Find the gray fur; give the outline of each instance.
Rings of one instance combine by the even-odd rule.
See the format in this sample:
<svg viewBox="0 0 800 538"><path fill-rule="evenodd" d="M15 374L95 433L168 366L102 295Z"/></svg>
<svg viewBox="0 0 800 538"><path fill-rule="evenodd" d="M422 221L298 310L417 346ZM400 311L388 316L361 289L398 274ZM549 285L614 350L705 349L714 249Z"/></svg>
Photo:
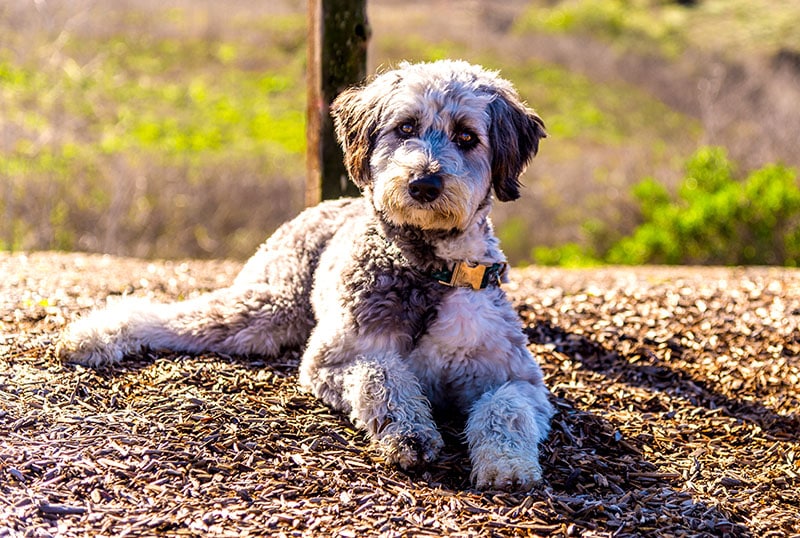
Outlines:
<svg viewBox="0 0 800 538"><path fill-rule="evenodd" d="M541 478L537 444L547 435L552 409L539 367L531 355L518 318L502 290L495 285L481 290L445 287L431 273L457 262L489 265L505 261L488 218L493 194L503 201L518 197L519 177L544 135L542 120L522 104L510 84L482 68L462 62L446 61L403 66L378 76L366 86L346 90L333 104L334 119L351 178L363 190L363 198L321 203L283 226L255 253L230 287L193 300L165 305L130 300L72 323L60 338L57 354L64 359L91 365L118 361L147 347L196 352L275 356L286 346L305 346L300 368L300 384L366 430L389 461L407 469L435 460L443 444L432 415L432 407L455 410L468 416L466 434L473 465L472 478L480 488L528 488ZM409 194L409 182L431 173L441 179L442 191L434 200L420 202Z"/></svg>

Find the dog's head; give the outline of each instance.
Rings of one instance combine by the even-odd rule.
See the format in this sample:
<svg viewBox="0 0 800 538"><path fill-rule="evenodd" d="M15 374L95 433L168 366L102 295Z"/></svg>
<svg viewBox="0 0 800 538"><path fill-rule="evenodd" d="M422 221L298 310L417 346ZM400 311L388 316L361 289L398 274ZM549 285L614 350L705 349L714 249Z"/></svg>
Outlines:
<svg viewBox="0 0 800 538"><path fill-rule="evenodd" d="M371 198L375 207L389 222L433 230L465 229L479 209L488 205L492 191L501 202L519 198L519 177L538 148L539 140L546 136L542 120L521 102L512 85L494 72L460 61L440 61L431 63L401 64L400 68L382 74L364 86L347 89L335 99L332 109L337 136L344 150L346 167L352 180Z"/></svg>

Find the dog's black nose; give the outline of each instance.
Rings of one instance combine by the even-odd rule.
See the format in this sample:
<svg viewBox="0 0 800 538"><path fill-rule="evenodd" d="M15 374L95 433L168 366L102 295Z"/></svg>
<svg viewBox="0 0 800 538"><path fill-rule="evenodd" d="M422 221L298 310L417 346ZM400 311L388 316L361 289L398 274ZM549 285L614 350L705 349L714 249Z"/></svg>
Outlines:
<svg viewBox="0 0 800 538"><path fill-rule="evenodd" d="M437 175L426 175L411 181L408 186L408 190L409 194L414 200L425 203L434 201L441 193L443 189L443 183L441 177Z"/></svg>

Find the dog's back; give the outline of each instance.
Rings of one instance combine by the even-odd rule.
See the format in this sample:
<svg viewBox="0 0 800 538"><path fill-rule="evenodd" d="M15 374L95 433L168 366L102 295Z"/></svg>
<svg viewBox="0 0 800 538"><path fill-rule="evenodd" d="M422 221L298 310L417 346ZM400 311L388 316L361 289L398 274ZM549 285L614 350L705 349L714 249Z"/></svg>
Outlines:
<svg viewBox="0 0 800 538"><path fill-rule="evenodd" d="M279 227L259 248L255 254L250 258L234 281L234 285L244 285L254 283L268 283L274 285L286 280L286 287L299 296L308 297L313 282L313 278L320 256L332 237L346 221L366 211L366 201L362 198L345 198L337 200L328 201L307 209L295 218Z"/></svg>

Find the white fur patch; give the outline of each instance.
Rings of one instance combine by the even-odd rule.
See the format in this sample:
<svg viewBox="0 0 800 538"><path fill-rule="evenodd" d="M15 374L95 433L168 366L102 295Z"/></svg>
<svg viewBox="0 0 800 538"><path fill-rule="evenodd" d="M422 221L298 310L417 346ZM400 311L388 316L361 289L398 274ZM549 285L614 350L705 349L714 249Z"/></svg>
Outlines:
<svg viewBox="0 0 800 538"><path fill-rule="evenodd" d="M524 345L524 340L516 314L507 303L502 291L496 288L489 288L484 290L456 289L446 297L438 312L437 318L410 357L412 367L434 403L439 405L456 404L466 413L475 400L489 388L498 386L510 379L520 379L540 384L542 377L538 366Z"/></svg>

